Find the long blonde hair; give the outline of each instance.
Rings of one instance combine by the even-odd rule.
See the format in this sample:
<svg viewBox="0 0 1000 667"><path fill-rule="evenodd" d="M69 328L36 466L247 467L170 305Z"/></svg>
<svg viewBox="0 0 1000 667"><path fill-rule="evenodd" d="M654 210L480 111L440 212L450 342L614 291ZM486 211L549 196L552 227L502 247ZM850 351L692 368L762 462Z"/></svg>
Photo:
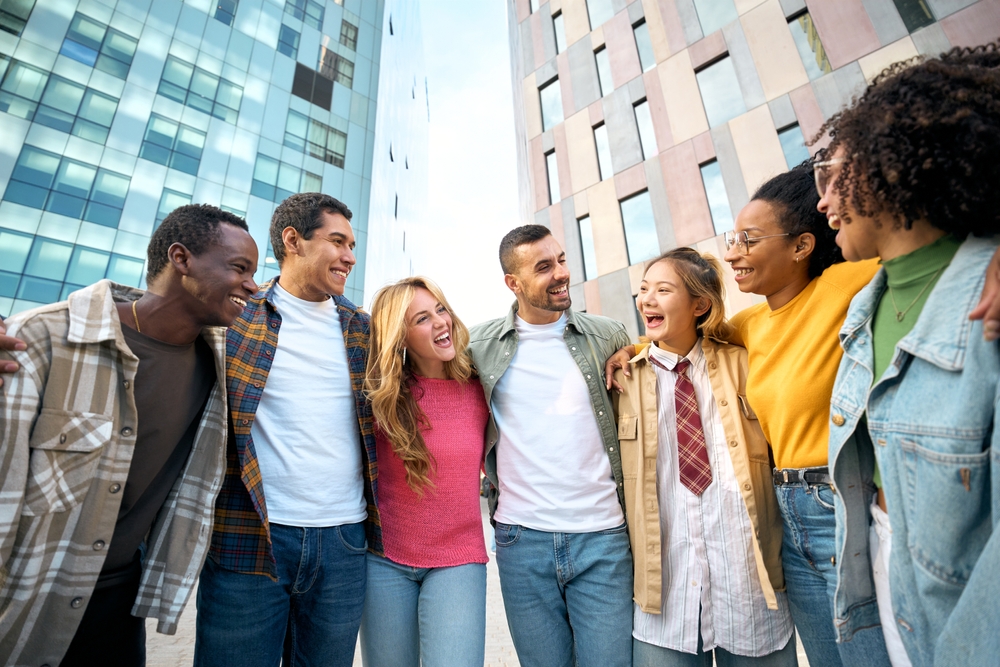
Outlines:
<svg viewBox="0 0 1000 667"><path fill-rule="evenodd" d="M733 327L725 317L725 288L723 283L721 266L715 256L703 254L692 248L680 247L669 251L649 263L645 270L662 261L669 261L680 278L686 290L692 298L704 297L710 304L710 309L696 319L696 327L699 335L722 341L727 340L733 331Z"/></svg>
<svg viewBox="0 0 1000 667"><path fill-rule="evenodd" d="M394 452L403 462L408 486L421 497L426 488L435 486L429 476L436 465L420 431L432 427L416 402L420 396L414 396L415 380L411 363L404 358L405 341L408 327L405 316L418 288L424 288L448 311L452 319L451 337L456 353L455 359L445 362L444 370L448 378L466 382L473 376L473 368L466 351L469 341L469 331L451 308L439 287L426 277L414 276L380 288L372 302L370 343L365 382L365 389L372 406L375 422L391 443Z"/></svg>

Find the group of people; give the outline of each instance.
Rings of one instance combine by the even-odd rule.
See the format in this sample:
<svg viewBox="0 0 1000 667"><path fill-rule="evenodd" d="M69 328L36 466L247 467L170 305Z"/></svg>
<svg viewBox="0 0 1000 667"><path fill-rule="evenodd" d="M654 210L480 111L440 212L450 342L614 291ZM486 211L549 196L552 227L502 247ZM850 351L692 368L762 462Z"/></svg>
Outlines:
<svg viewBox="0 0 1000 667"><path fill-rule="evenodd" d="M795 666L797 630L812 666L986 664L1000 652L999 539L993 536L1000 500L995 423L1000 393L1000 160L1000 50L993 44L889 68L852 106L827 121L828 144L812 160L762 184L725 238L726 256L740 289L765 299L727 321L720 262L691 248L676 248L646 264L636 303L646 334L636 347L621 322L571 309L565 252L547 228L529 224L508 232L498 250L505 283L516 299L507 316L467 329L432 280L413 276L380 289L366 314L342 295L355 261L351 210L327 194L294 194L275 209L269 235L281 276L256 286L257 249L242 218L208 205L185 205L169 214L149 241L146 291L100 281L57 303L11 316L0 339L0 516L0 658L6 665L144 665L146 617L170 634L197 584L196 666L352 665L358 634L365 667L470 667L484 664L487 554L478 507L480 470L487 475L502 596L518 659L523 667Z"/></svg>

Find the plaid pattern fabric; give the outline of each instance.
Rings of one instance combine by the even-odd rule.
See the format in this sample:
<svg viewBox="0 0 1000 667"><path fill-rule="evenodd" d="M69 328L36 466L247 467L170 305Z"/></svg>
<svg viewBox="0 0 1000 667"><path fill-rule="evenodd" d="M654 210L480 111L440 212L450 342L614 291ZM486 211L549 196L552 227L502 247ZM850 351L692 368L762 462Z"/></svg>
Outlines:
<svg viewBox="0 0 1000 667"><path fill-rule="evenodd" d="M691 362L683 358L674 366L673 371L677 375L674 392L675 402L679 473L681 483L694 494L699 495L711 484L712 475L703 428L693 384L687 372ZM658 361L651 356L649 361L662 368L666 368Z"/></svg>
<svg viewBox="0 0 1000 667"><path fill-rule="evenodd" d="M230 404L229 436L225 479L215 508L215 528L211 542L210 556L222 566L233 571L276 577L276 567L271 544L266 504L258 460L251 434L251 429L278 343L281 317L270 300L277 278L263 285L227 332L227 385ZM366 524L369 550L382 554L381 528L375 497L377 482L376 449L371 410L363 390L369 335L369 316L344 297L334 296L342 327L359 421L368 518Z"/></svg>
<svg viewBox="0 0 1000 667"><path fill-rule="evenodd" d="M134 450L137 415L132 388L139 362L125 344L114 302L136 300L143 292L105 280L71 294L67 301L23 312L7 319L8 333L26 340L26 352L0 352L0 359L14 359L23 369L6 379L0 391L0 665L59 664L76 631L105 560L104 542L111 540L123 494L110 489L125 487ZM226 394L220 380L215 384L203 411L190 457L157 517L148 538L140 588L132 612L135 616L157 618L159 631L172 634L206 556L214 506L224 468ZM225 377L224 329L207 327L201 334L215 354L217 378Z"/></svg>

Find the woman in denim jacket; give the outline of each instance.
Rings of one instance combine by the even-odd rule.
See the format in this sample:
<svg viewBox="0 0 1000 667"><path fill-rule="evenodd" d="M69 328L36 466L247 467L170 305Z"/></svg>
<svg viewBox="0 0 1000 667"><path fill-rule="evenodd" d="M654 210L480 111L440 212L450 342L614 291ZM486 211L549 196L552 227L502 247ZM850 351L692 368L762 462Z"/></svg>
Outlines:
<svg viewBox="0 0 1000 667"><path fill-rule="evenodd" d="M1000 448L995 424L1000 398L1000 349L984 339L982 325L970 321L997 245L1000 215L1000 54L994 44L972 50L958 50L921 64L899 63L885 71L855 106L830 120L832 141L817 169L820 204L848 261L881 257L882 269L854 299L839 337L844 350L831 403L829 456L837 497L835 622L841 634L867 622L859 611L872 596L872 564L880 614L894 664L925 666L988 664L1000 653L1000 536L992 534L1000 512ZM869 511L892 544L870 542ZM878 548L889 549L887 573L880 575ZM889 627L896 629L904 651L893 654ZM877 484L881 487L873 507L869 506Z"/></svg>

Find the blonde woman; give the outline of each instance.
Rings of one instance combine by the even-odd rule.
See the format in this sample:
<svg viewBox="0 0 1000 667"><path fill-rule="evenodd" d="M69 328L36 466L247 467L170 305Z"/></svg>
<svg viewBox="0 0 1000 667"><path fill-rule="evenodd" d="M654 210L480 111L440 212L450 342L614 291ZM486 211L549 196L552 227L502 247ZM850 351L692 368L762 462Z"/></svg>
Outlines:
<svg viewBox="0 0 1000 667"><path fill-rule="evenodd" d="M484 661L485 634L486 556L479 502L479 484L488 407L466 351L470 333L453 313L440 289L427 278L411 277L380 289L372 301L371 336L366 385L376 424L378 493L385 557L369 553L367 590L361 629L362 656L365 667L481 667Z"/></svg>

